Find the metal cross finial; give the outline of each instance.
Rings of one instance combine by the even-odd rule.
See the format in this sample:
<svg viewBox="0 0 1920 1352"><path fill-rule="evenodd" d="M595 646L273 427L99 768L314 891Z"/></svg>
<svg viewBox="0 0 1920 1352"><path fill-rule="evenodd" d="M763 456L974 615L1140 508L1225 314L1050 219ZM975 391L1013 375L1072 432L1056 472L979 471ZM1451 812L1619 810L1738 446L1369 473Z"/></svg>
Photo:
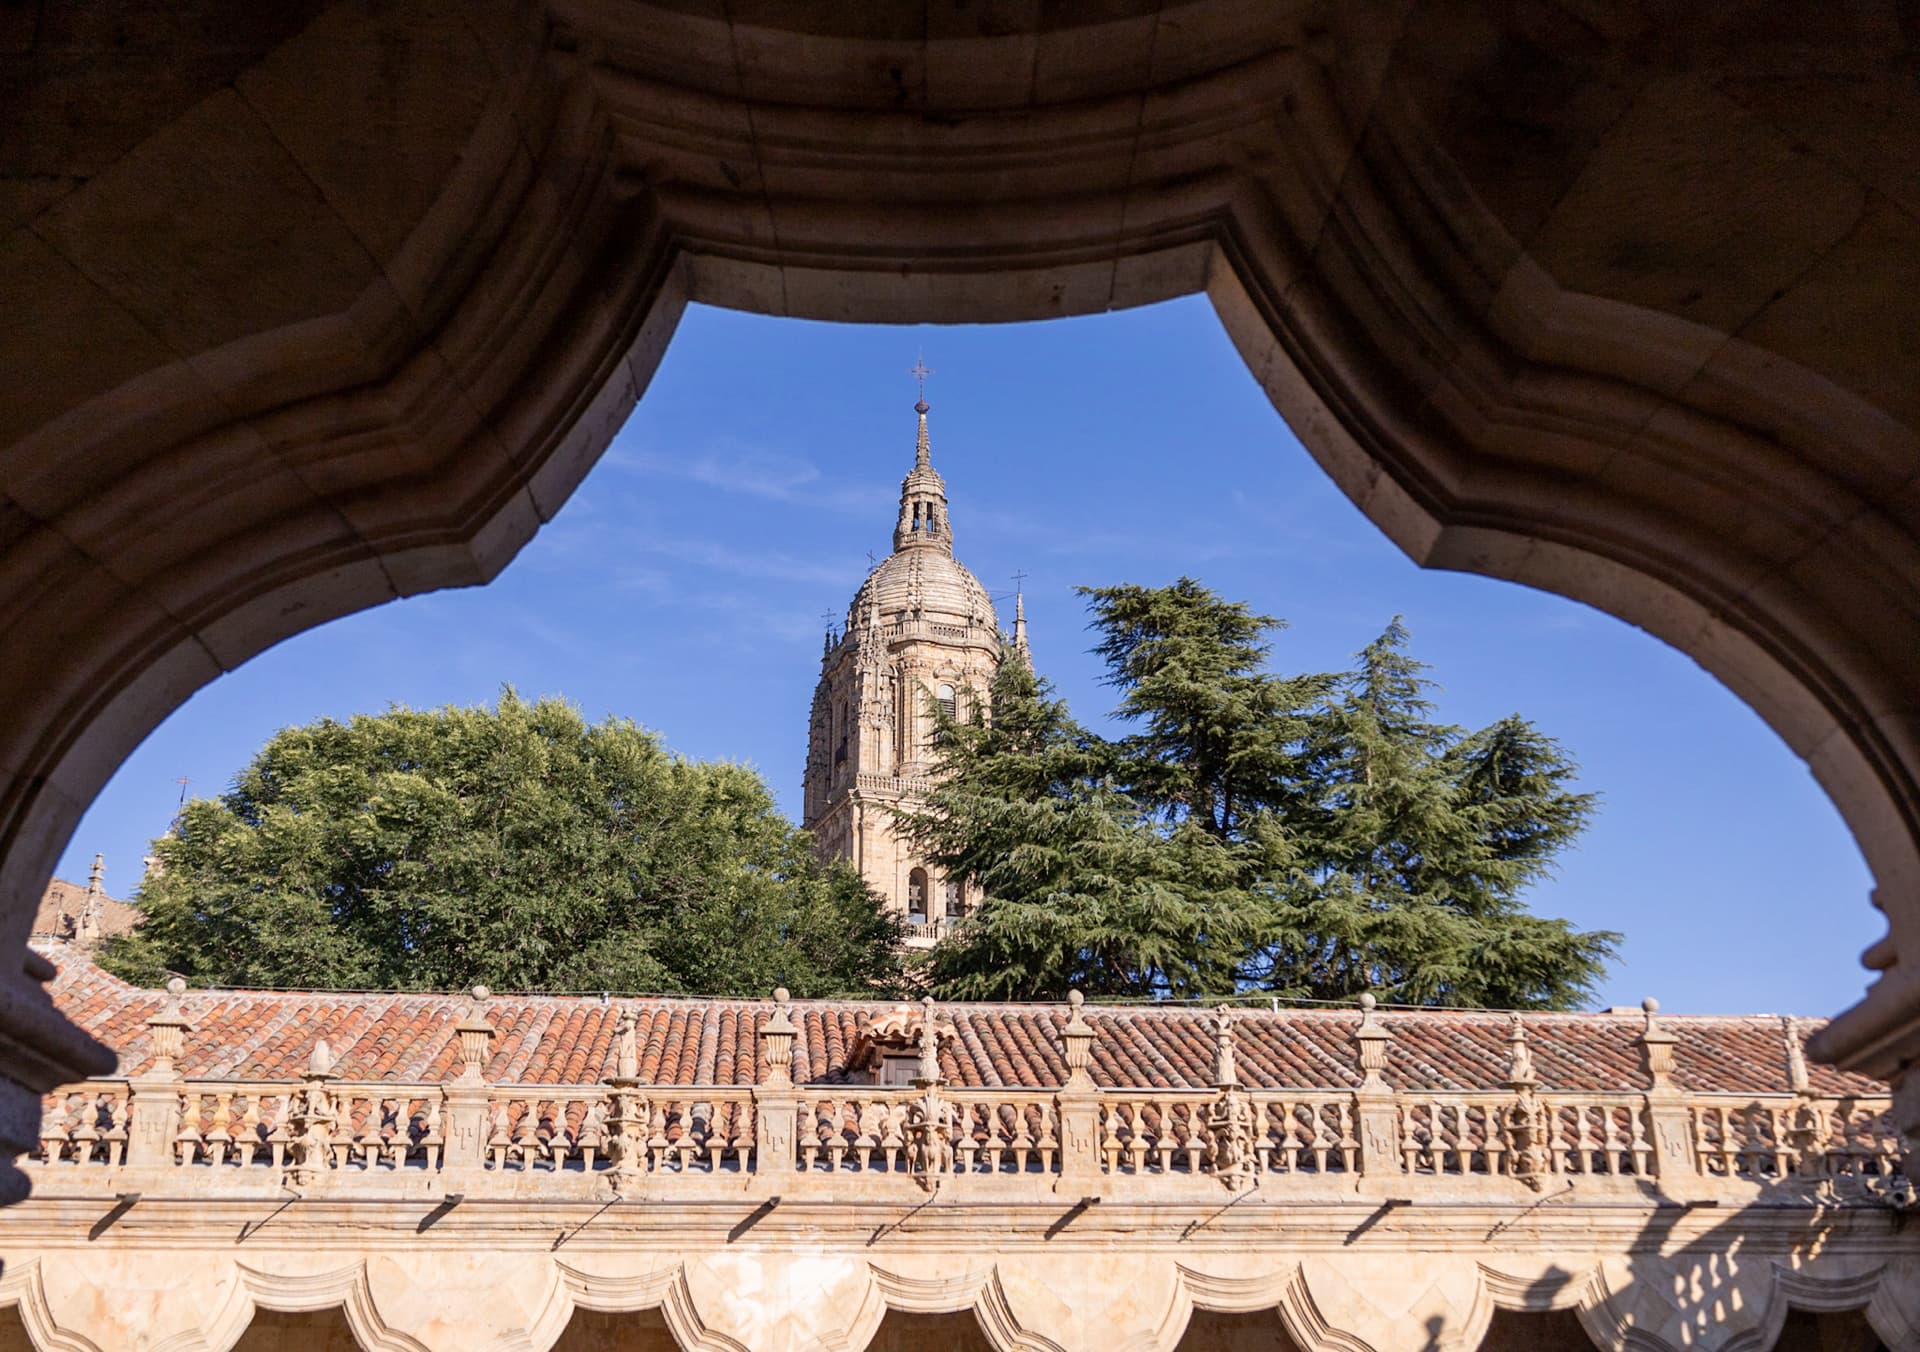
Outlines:
<svg viewBox="0 0 1920 1352"><path fill-rule="evenodd" d="M1012 576L1016 583L1016 594L1023 594L1023 588L1025 579L1030 575L1023 570L1017 570Z"/></svg>
<svg viewBox="0 0 1920 1352"><path fill-rule="evenodd" d="M920 401L924 402L925 378L936 373L925 366L923 353L916 358L916 366L907 373L917 378L919 392L918 396Z"/></svg>
<svg viewBox="0 0 1920 1352"><path fill-rule="evenodd" d="M189 777L179 777L174 781L180 785L179 806L184 807L187 795L187 787L190 782Z"/></svg>

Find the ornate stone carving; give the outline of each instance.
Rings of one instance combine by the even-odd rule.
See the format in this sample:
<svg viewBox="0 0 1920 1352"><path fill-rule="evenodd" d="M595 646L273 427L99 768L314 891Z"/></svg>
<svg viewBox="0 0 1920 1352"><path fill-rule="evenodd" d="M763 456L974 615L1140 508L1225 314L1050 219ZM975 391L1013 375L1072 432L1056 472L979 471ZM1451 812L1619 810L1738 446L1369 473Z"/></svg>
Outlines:
<svg viewBox="0 0 1920 1352"><path fill-rule="evenodd" d="M1358 1052L1358 1065L1363 1077L1362 1092L1386 1090L1383 1075L1387 1065L1387 1046L1393 1035L1376 1021L1376 997L1369 992L1361 994L1359 1002L1363 1017L1354 1037Z"/></svg>
<svg viewBox="0 0 1920 1352"><path fill-rule="evenodd" d="M1214 1087L1222 1092L1208 1107L1205 1119L1213 1177L1224 1186L1235 1190L1254 1179L1255 1109L1240 1085L1235 1052L1232 1011L1224 1005L1217 1009L1214 1020L1215 1044Z"/></svg>
<svg viewBox="0 0 1920 1352"><path fill-rule="evenodd" d="M314 1045L301 1088L293 1094L288 1117L288 1161L285 1178L286 1185L297 1192L311 1186L324 1171L334 1166L334 1137L340 1111L326 1082L334 1077L332 1053L326 1039L320 1039Z"/></svg>
<svg viewBox="0 0 1920 1352"><path fill-rule="evenodd" d="M1508 1166L1512 1174L1532 1189L1540 1191L1550 1167L1550 1117L1536 1095L1537 1080L1522 1018L1517 1012L1511 1016L1509 1041L1510 1057L1508 1081L1514 1097L1500 1110L1501 1134Z"/></svg>
<svg viewBox="0 0 1920 1352"><path fill-rule="evenodd" d="M456 1027L459 1042L461 1066L456 1082L465 1085L484 1084L483 1069L496 1031L485 1016L485 1008L492 992L484 985L476 985L471 989L469 1005L464 1017Z"/></svg>
<svg viewBox="0 0 1920 1352"><path fill-rule="evenodd" d="M616 1021L616 1072L610 1079L610 1109L605 1120L605 1153L610 1166L607 1172L607 1182L616 1196L632 1193L647 1173L647 1147L650 1112L644 1097L639 1092L638 1014L632 1006L623 1007Z"/></svg>
<svg viewBox="0 0 1920 1352"><path fill-rule="evenodd" d="M1642 1050L1643 1068L1649 1079L1651 1088L1657 1091L1672 1089L1674 1047L1678 1036L1660 1024L1657 1018L1660 1002L1650 997L1641 1002L1645 1020L1643 1030L1636 1043Z"/></svg>
<svg viewBox="0 0 1920 1352"><path fill-rule="evenodd" d="M184 1034L193 1027L184 1014L182 1005L187 982L174 976L166 984L167 995L160 1009L147 1020L154 1061L147 1075L153 1078L179 1078L175 1062L184 1052Z"/></svg>

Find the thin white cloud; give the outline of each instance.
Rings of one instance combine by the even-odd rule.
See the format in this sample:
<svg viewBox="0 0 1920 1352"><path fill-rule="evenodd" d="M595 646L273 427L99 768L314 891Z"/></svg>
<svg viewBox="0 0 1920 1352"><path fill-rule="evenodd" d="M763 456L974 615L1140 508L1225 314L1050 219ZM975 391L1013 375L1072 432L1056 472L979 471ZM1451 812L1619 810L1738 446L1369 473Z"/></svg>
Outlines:
<svg viewBox="0 0 1920 1352"><path fill-rule="evenodd" d="M756 579L789 582L814 587L827 587L851 593L863 576L859 563L852 559L836 564L800 557L782 550L750 551L714 541L637 533L623 544L626 548L663 556L696 567Z"/></svg>
<svg viewBox="0 0 1920 1352"><path fill-rule="evenodd" d="M878 485L844 486L829 480L811 460L783 451L749 448L712 452L684 453L618 448L607 453L603 462L624 473L640 477L670 478L722 492L850 514L886 513L893 503L893 494Z"/></svg>

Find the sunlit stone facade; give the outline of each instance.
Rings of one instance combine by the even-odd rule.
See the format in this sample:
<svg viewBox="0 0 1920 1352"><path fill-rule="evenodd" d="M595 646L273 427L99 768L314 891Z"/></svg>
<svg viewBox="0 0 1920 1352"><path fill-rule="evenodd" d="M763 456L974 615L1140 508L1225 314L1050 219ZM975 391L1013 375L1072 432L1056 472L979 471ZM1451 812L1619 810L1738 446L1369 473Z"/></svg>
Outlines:
<svg viewBox="0 0 1920 1352"><path fill-rule="evenodd" d="M119 1075L61 1087L44 1101L29 1200L0 1214L0 1350L236 1349L243 1352L1200 1352L1871 1352L1920 1344L1920 1250L1886 1085L1808 1062L1803 1046L1821 1020L1660 1016L1653 1008L1591 1014L1004 1005L758 1000L140 990L53 950L61 1012L125 1050Z"/></svg>
<svg viewBox="0 0 1920 1352"><path fill-rule="evenodd" d="M995 673L1007 650L1025 645L1023 614L1012 637L1002 637L989 592L955 556L945 483L931 463L926 401L915 404L918 425L914 467L903 480L892 553L870 573L851 602L843 629L828 634L810 717L802 818L822 854L853 860L872 890L907 918L910 944L929 944L974 901L964 880L947 877L904 840L896 813L919 805L928 787L937 705L964 719L983 709Z"/></svg>

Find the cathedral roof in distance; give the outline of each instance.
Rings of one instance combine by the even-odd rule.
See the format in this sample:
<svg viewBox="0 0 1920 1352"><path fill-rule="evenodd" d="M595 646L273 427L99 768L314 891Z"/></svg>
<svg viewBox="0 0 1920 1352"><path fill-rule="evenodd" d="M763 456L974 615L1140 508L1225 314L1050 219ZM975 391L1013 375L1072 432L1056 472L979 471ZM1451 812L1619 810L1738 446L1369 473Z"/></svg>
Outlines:
<svg viewBox="0 0 1920 1352"><path fill-rule="evenodd" d="M451 1080L460 1067L456 1027L470 1007L466 995L218 990L188 992L182 1010L192 1026L179 1067L188 1078L296 1080L317 1038L327 1038L345 1080L420 1084ZM483 1073L494 1084L556 1085L597 1083L615 1071L615 1022L623 1006L637 1010L644 1080L667 1085L748 1085L760 1079L756 1031L774 1012L772 1001L497 995L483 1011L497 1032ZM1070 1013L1063 1004L946 1004L938 1012L957 1032L940 1049L944 1078L960 1086L1056 1088L1066 1077L1060 1035ZM1381 1011L1375 1020L1391 1034L1384 1080L1395 1089L1439 1092L1505 1089L1509 1064L1509 1016L1497 1012ZM1675 1035L1674 1084L1690 1093L1785 1094L1792 1084L1786 1038L1803 1044L1825 1020L1771 1016L1660 1016L1661 1028ZM1211 1084L1215 1039L1211 1012L1191 1007L1086 1007L1095 1031L1093 1077L1102 1088L1200 1088ZM1353 1035L1361 1019L1354 1009L1254 1010L1238 1013L1234 1027L1240 1078L1253 1089L1352 1089L1360 1084ZM1648 1088L1638 1039L1645 1019L1632 1014L1527 1014L1524 1026L1542 1090L1636 1091ZM82 1029L121 1050L121 1076L139 1075L152 1061L146 1020L162 1006L163 993L128 985L69 951L51 988L55 1004ZM898 1001L796 1001L793 1076L800 1084L845 1082L864 1029L904 1008ZM1809 1087L1829 1095L1884 1095L1881 1083L1809 1062Z"/></svg>
<svg viewBox="0 0 1920 1352"><path fill-rule="evenodd" d="M902 481L899 514L893 537L894 551L876 567L859 589L849 609L848 630L856 629L873 617L884 625L920 618L931 622L981 626L997 634L997 619L987 590L953 554L953 531L946 500L944 481L932 466L927 417L929 405L922 399L917 405L916 463Z"/></svg>
<svg viewBox="0 0 1920 1352"><path fill-rule="evenodd" d="M91 900L93 905L95 938L103 938L132 929L139 917L139 909L125 901L106 895L99 885L99 861L96 856L95 876L86 887L58 878L50 879L39 903L31 932L32 938L72 942L81 939L82 921Z"/></svg>
<svg viewBox="0 0 1920 1352"><path fill-rule="evenodd" d="M970 571L950 554L927 549L911 549L894 552L871 573L856 594L850 609L850 628L858 626L872 606L884 625L910 619L918 612L922 618L935 622L978 625L997 630L997 617L986 589Z"/></svg>

